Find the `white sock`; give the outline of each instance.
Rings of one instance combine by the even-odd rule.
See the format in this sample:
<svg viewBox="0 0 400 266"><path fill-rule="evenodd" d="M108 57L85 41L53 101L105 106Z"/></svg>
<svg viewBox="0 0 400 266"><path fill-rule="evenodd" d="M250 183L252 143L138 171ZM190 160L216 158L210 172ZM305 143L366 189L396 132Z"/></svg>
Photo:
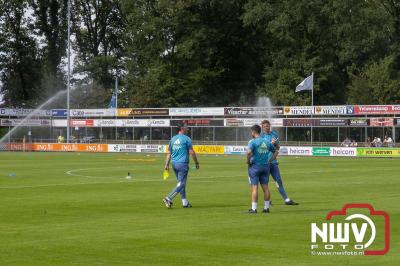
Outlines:
<svg viewBox="0 0 400 266"><path fill-rule="evenodd" d="M285 202L289 202L290 200L290 198L286 198L285 201Z"/></svg>
<svg viewBox="0 0 400 266"><path fill-rule="evenodd" d="M264 201L264 209L269 209L270 205L270 201Z"/></svg>
<svg viewBox="0 0 400 266"><path fill-rule="evenodd" d="M252 210L256 210L257 208L257 202L252 202L252 208L251 206Z"/></svg>
<svg viewBox="0 0 400 266"><path fill-rule="evenodd" d="M182 202L183 206L189 205L187 204L189 203L187 199L182 199Z"/></svg>

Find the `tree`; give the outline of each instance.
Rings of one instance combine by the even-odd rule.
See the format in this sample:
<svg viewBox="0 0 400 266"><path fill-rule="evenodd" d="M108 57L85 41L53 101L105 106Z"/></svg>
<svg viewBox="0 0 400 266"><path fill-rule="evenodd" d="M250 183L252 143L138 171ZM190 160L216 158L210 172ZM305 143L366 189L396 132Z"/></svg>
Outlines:
<svg viewBox="0 0 400 266"><path fill-rule="evenodd" d="M31 19L25 16L28 6L27 1L21 0L16 0L12 1L4 1L1 3L0 34L2 41L0 44L0 50L1 84L2 82L1 92L4 96L4 106L29 107L36 106L41 98L40 95L40 60L38 57L38 50L34 39L31 35L30 30L33 26Z"/></svg>
<svg viewBox="0 0 400 266"><path fill-rule="evenodd" d="M388 24L381 7L372 1L336 1L315 0L305 1L262 1L250 0L246 6L246 12L243 18L245 24L259 27L264 30L265 39L269 40L264 51L265 55L265 71L264 75L265 83L259 89L258 94L270 96L275 104L289 105L298 104L309 104L311 99L306 100L305 97L310 97L308 93L293 94L296 84L313 72L315 73L314 88L314 104L342 104L346 102L345 89L349 81L349 72L356 68L361 67L370 60L377 60L388 54L390 43L387 37L387 27L383 26Z"/></svg>
<svg viewBox="0 0 400 266"><path fill-rule="evenodd" d="M93 82L103 89L109 90L113 87L114 77L121 74L124 68L123 64L124 54L124 41L125 17L120 7L120 1L116 0L75 0L73 3L73 32L76 38L74 45L77 55L75 72L79 73L84 76L83 83L86 84Z"/></svg>
<svg viewBox="0 0 400 266"><path fill-rule="evenodd" d="M34 27L35 25L37 39L41 40L41 47L40 51L42 63L42 78L41 82L42 88L49 96L54 94L60 90L65 89L65 84L64 75L62 67L62 59L66 54L67 32L67 4L68 0L31 0L31 5L34 11L35 21Z"/></svg>
<svg viewBox="0 0 400 266"><path fill-rule="evenodd" d="M244 1L172 1L162 0L158 1L124 1L124 9L128 19L127 33L129 58L127 84L131 102L139 106L181 106L206 105L210 106L225 105L239 101L243 93L249 98L254 97L257 85L261 78L261 62L259 56L260 41L251 27L245 28L240 18L243 12Z"/></svg>
<svg viewBox="0 0 400 266"><path fill-rule="evenodd" d="M294 93L295 86L314 71L314 104L343 104L356 101L366 88L374 92L373 97L361 98L358 102L376 103L386 101L398 102L398 95L395 90L400 69L400 0L306 0L271 1L267 0L173 0L72 0L72 49L75 59L73 84L76 89L75 95L83 102L74 102L75 106L86 107L108 106L114 86L114 79L118 75L124 105L145 107L245 105L255 103L256 96L269 96L275 105L307 105L311 103L310 92ZM4 94L5 105L32 106L65 87L66 21L67 0L0 0L0 92ZM383 77L387 79L387 83L383 84Z"/></svg>
<svg viewBox="0 0 400 266"><path fill-rule="evenodd" d="M356 104L385 104L389 103L396 104L400 104L400 73L398 64L399 59L389 55L378 62L373 62L365 66L358 75L353 75L349 87L348 97L349 103Z"/></svg>

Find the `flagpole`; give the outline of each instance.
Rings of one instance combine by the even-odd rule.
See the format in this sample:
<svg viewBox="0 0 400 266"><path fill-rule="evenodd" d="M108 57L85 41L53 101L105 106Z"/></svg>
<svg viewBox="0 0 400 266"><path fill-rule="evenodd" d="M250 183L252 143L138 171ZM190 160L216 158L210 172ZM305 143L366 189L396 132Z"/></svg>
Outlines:
<svg viewBox="0 0 400 266"><path fill-rule="evenodd" d="M311 94L312 98L311 96L312 104L310 105L314 106L313 101L313 85L312 87L312 96ZM314 73L312 71L312 83L314 78Z"/></svg>
<svg viewBox="0 0 400 266"><path fill-rule="evenodd" d="M314 92L313 88L314 76L314 72L312 72L312 86L311 90L312 88L311 92L312 90L311 101L311 105L313 109L314 112L313 94L313 90ZM315 120L311 119L311 144L313 143L313 121ZM312 115L311 113L311 117L312 119Z"/></svg>
<svg viewBox="0 0 400 266"><path fill-rule="evenodd" d="M118 78L116 75L115 80L115 113L117 119L117 115L118 101ZM115 139L117 140L118 134L118 129L116 125L115 129L115 133L116 135Z"/></svg>
<svg viewBox="0 0 400 266"><path fill-rule="evenodd" d="M115 82L115 107L117 110L118 106L118 78L116 75Z"/></svg>

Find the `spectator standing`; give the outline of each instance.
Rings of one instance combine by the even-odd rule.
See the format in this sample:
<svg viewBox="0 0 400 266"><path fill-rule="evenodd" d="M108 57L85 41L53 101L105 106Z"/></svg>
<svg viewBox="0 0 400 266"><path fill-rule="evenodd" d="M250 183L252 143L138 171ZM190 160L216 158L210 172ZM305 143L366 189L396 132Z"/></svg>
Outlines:
<svg viewBox="0 0 400 266"><path fill-rule="evenodd" d="M387 144L387 147L391 147L390 148L394 146L393 143L393 139L389 136L385 136L384 143Z"/></svg>
<svg viewBox="0 0 400 266"><path fill-rule="evenodd" d="M381 139L378 137L377 138L376 143L376 147L382 147L382 143L383 144Z"/></svg>
<svg viewBox="0 0 400 266"><path fill-rule="evenodd" d="M349 138L347 136L343 142L342 141L342 146L346 147L350 147L348 146L352 143L351 142Z"/></svg>
<svg viewBox="0 0 400 266"><path fill-rule="evenodd" d="M373 141L370 143L372 144L371 147L377 147L377 137L374 137Z"/></svg>
<svg viewBox="0 0 400 266"><path fill-rule="evenodd" d="M350 147L358 147L358 142L357 144L356 140L354 140L350 143Z"/></svg>

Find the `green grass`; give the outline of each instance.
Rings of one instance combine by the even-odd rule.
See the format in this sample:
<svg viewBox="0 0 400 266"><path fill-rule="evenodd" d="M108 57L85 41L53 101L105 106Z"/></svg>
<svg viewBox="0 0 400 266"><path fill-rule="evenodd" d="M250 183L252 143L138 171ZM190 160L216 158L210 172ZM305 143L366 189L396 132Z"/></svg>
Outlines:
<svg viewBox="0 0 400 266"><path fill-rule="evenodd" d="M291 198L300 202L300 206L284 206L274 185L271 186L273 205L270 214L249 215L244 213L250 206L245 160L242 156L200 156L201 167L199 171L191 170L187 187L188 198L194 207L190 209L181 208L179 196L175 200L175 208L168 210L161 204L161 200L176 184L173 177L165 181L161 180L164 156L160 155L113 154L43 153L4 153L0 154L0 265L91 265L140 264L179 265L200 264L254 265L280 264L303 265L322 265L375 264L400 265L399 243L400 159L314 158L282 157L280 166L286 190ZM391 249L386 256L310 256L310 223L320 221L332 210L339 209L348 202L370 202L376 209L388 211L391 218ZM133 181L123 179L129 170L133 175Z"/></svg>

